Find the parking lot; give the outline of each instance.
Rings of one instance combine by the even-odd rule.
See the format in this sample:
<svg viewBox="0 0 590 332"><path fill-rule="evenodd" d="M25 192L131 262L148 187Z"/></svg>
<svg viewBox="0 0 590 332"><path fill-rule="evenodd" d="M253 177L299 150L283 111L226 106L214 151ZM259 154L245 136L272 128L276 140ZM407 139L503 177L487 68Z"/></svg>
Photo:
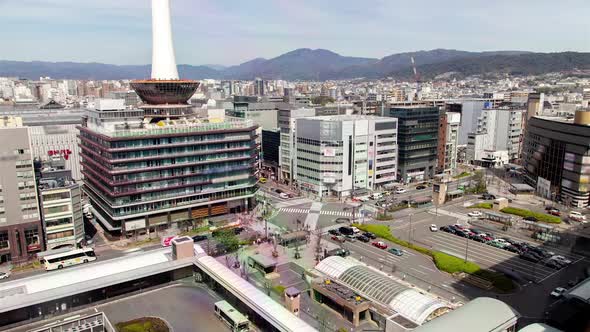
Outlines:
<svg viewBox="0 0 590 332"><path fill-rule="evenodd" d="M461 258L465 257L468 261L472 261L483 267L503 272L518 279L541 282L560 270L546 266L541 262L535 263L520 258L518 254L467 238L452 234L439 231L437 232L426 233L420 240L435 249ZM547 250L553 252L557 255L561 255L574 262L582 258L554 248L548 248Z"/></svg>

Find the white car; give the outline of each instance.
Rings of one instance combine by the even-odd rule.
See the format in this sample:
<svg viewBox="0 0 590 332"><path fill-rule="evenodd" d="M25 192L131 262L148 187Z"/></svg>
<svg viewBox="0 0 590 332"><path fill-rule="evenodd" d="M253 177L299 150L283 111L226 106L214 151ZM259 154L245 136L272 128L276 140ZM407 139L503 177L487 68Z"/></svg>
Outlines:
<svg viewBox="0 0 590 332"><path fill-rule="evenodd" d="M483 216L483 214L479 211L472 211L467 214L470 217L478 218Z"/></svg>
<svg viewBox="0 0 590 332"><path fill-rule="evenodd" d="M564 264L568 264L568 265L572 263L572 261L568 259L561 255L556 255L551 257L551 259L552 259L559 262Z"/></svg>
<svg viewBox="0 0 590 332"><path fill-rule="evenodd" d="M562 287L558 287L556 288L549 294L553 297L559 298L560 297L568 290Z"/></svg>
<svg viewBox="0 0 590 332"><path fill-rule="evenodd" d="M284 199L288 199L289 197L287 193L281 192L279 195L280 198Z"/></svg>
<svg viewBox="0 0 590 332"><path fill-rule="evenodd" d="M569 214L569 219L580 222L582 222L586 221L586 217L582 214L579 212L575 211L571 211Z"/></svg>
<svg viewBox="0 0 590 332"><path fill-rule="evenodd" d="M10 277L10 272L0 272L0 280L6 279Z"/></svg>
<svg viewBox="0 0 590 332"><path fill-rule="evenodd" d="M395 192L397 194L402 194L407 192L408 191L404 188L397 188Z"/></svg>
<svg viewBox="0 0 590 332"><path fill-rule="evenodd" d="M437 232L438 230L438 229L437 225L433 224L431 224L429 228L431 232Z"/></svg>

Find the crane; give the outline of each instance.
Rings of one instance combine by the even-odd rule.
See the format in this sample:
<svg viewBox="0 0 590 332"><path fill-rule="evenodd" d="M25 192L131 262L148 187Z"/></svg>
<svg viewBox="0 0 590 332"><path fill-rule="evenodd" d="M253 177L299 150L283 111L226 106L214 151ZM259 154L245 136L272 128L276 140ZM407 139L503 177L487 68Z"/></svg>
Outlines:
<svg viewBox="0 0 590 332"><path fill-rule="evenodd" d="M417 85L415 99L417 100L419 96L419 93L421 89L421 84L420 77L417 71L414 57L412 55L411 57L411 61L414 77Z"/></svg>

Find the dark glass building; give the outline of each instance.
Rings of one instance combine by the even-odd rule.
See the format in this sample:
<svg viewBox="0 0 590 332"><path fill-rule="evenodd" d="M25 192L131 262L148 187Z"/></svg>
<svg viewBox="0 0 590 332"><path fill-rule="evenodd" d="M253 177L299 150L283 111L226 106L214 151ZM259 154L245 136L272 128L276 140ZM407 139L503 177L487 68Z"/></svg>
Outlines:
<svg viewBox="0 0 590 332"><path fill-rule="evenodd" d="M403 182L419 181L431 178L435 173L438 160L437 155L439 118L440 110L436 107L430 107L419 105L393 107L388 110L385 115L388 116L398 118L398 179Z"/></svg>
<svg viewBox="0 0 590 332"><path fill-rule="evenodd" d="M536 188L538 194L547 198L561 201L566 204L581 207L588 205L590 197L589 187L590 179L590 126L584 120L584 115L590 112L577 112L575 121L567 121L561 118L533 117L528 120L522 157L526 181Z"/></svg>

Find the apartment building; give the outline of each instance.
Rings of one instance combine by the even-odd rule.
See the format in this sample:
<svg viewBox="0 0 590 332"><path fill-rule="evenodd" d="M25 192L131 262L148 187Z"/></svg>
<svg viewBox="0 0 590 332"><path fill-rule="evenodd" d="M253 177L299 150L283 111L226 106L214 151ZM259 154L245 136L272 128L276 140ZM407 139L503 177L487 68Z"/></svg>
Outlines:
<svg viewBox="0 0 590 332"><path fill-rule="evenodd" d="M454 174L457 167L458 144L461 120L461 113L453 112L444 112L440 117L439 125L438 152L438 157L437 172L444 172L450 174Z"/></svg>

